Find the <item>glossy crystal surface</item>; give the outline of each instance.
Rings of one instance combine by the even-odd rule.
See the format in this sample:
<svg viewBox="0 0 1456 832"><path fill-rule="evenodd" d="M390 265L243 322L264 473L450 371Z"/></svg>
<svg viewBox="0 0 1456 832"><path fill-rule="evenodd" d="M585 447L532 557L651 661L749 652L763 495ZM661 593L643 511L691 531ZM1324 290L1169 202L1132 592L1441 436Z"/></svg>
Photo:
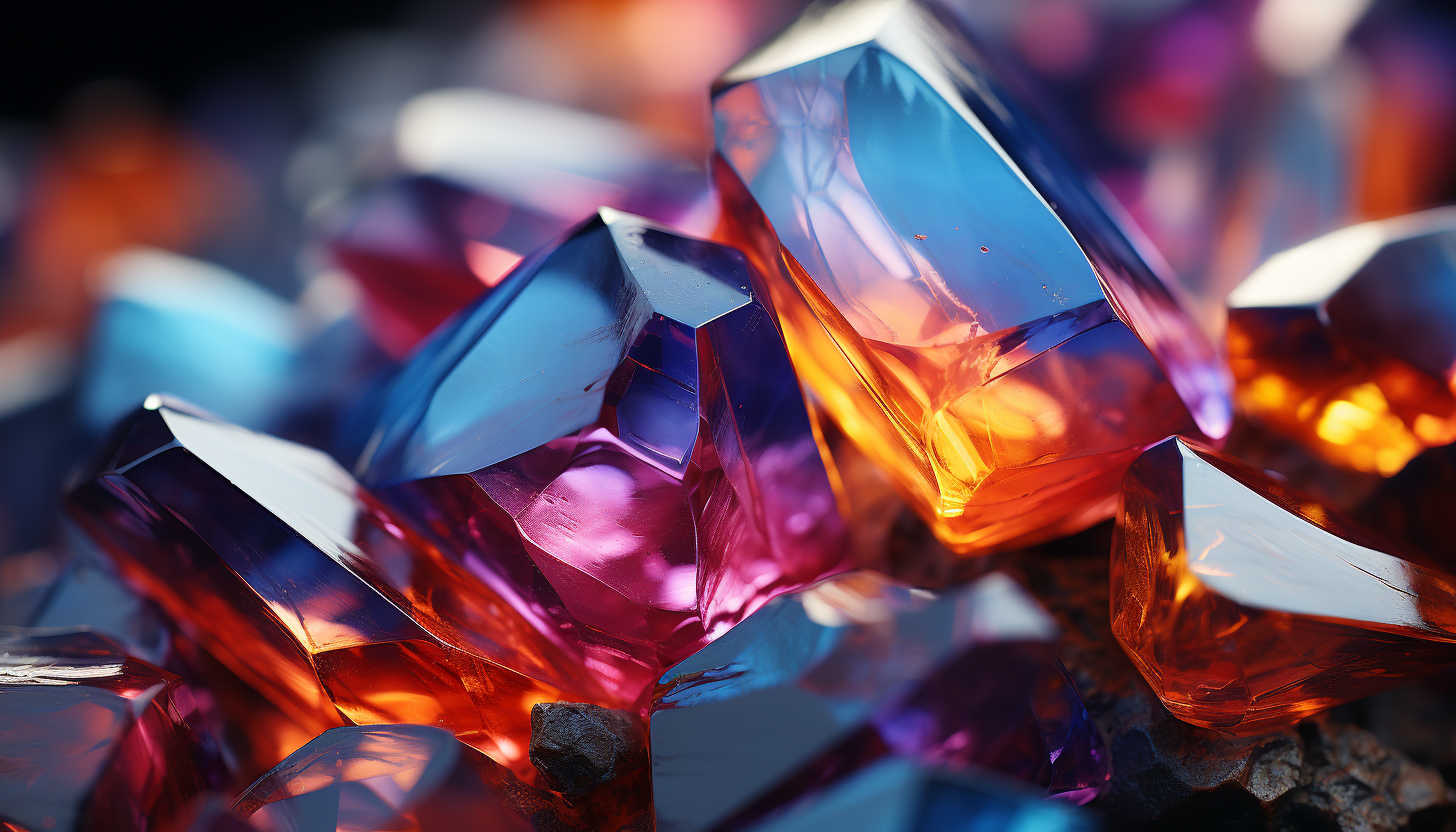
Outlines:
<svg viewBox="0 0 1456 832"><path fill-rule="evenodd" d="M1147 451L1128 472L1112 557L1111 613L1114 634L1171 713L1190 724L1248 733L1286 723L1456 663L1456 579L1402 558L1328 508L1219 453L1180 439L1171 439Z"/></svg>
<svg viewBox="0 0 1456 832"><path fill-rule="evenodd" d="M493 758L528 777L529 711L536 702L561 700L619 704L582 665L583 659L556 631L441 556L360 487L342 468L318 451L232 426L161 397L150 397L146 405L118 426L89 474L67 499L72 518L114 558L125 575L163 609L184 634L298 725L337 723L338 713L357 724L413 722L446 727Z"/></svg>
<svg viewBox="0 0 1456 832"><path fill-rule="evenodd" d="M533 827L511 802L521 788L506 770L495 765L440 728L415 724L367 727L350 726L332 729L310 741L244 791L234 804L233 812L259 828L316 832L375 832L379 830L408 830L412 832L454 832L468 828L502 832L529 832Z"/></svg>
<svg viewBox="0 0 1456 832"><path fill-rule="evenodd" d="M877 763L828 788L824 794L753 827L754 832L814 832L832 829L841 832L987 832L994 830L1037 830L1041 832L1070 832L1095 829L1094 823L1065 808L1040 799L1033 793L998 780L894 759Z"/></svg>
<svg viewBox="0 0 1456 832"><path fill-rule="evenodd" d="M1356 470L1392 476L1424 449L1456 441L1456 210L1444 209L1346 228L1274 256L1229 295L1228 360L1237 380L1236 403L1252 420L1302 443L1328 462Z"/></svg>
<svg viewBox="0 0 1456 832"><path fill-rule="evenodd" d="M1230 423L1226 381L1212 351L1163 284L1055 150L1030 127L953 23L922 4L900 0L854 0L814 6L784 33L744 59L718 82L713 101L717 135L716 180L724 199L723 237L747 249L768 277L769 294L800 372L847 434L887 470L941 539L963 552L1057 537L1112 514L1121 473L1141 448L1177 431L1221 439Z"/></svg>
<svg viewBox="0 0 1456 832"><path fill-rule="evenodd" d="M692 830L741 825L767 815L884 756L903 756L929 763L989 768L1046 786L1047 793L1080 803L1094 798L1110 773L1103 741L1049 648L1056 629L1046 614L1009 579L998 573L940 596L903 586L870 572L852 572L774 600L703 650L665 673L656 690L651 723L653 790L659 830Z"/></svg>
<svg viewBox="0 0 1456 832"><path fill-rule="evenodd" d="M556 622L587 647L593 667L629 698L645 690L662 668L683 657L777 592L803 585L835 569L845 554L845 527L797 380L772 319L752 287L753 270L737 250L680 235L631 215L605 209L562 241L529 257L500 287L432 336L396 379L358 469L362 479L430 531L459 564L488 585L510 587L525 608Z"/></svg>
<svg viewBox="0 0 1456 832"><path fill-rule="evenodd" d="M0 629L0 806L0 826L35 832L90 830L140 832L165 826L190 801L211 786L219 772L215 751L196 730L197 716L191 691L178 677L125 654L114 641L85 631L59 631Z"/></svg>

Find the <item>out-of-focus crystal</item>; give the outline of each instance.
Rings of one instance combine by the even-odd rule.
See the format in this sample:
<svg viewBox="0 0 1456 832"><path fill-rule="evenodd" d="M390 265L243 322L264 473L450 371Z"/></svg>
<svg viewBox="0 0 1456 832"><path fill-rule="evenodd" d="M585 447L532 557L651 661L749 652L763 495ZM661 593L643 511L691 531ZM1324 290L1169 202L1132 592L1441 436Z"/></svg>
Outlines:
<svg viewBox="0 0 1456 832"><path fill-rule="evenodd" d="M345 471L321 452L242 429L157 396L118 426L85 480L68 496L68 510L75 521L115 559L124 574L163 609L184 634L302 726L339 712L355 723L409 722L442 726L524 776L535 776L527 758L530 707L537 702L563 700L620 705L583 665L581 655L556 630L442 556L357 485Z"/></svg>
<svg viewBox="0 0 1456 832"><path fill-rule="evenodd" d="M1111 615L1114 635L1172 714L1192 724L1236 732L1253 732L1286 723L1456 663L1456 579L1399 557L1329 508L1224 455L1176 437L1150 449L1135 462L1127 476L1112 557Z"/></svg>
<svg viewBox="0 0 1456 832"><path fill-rule="evenodd" d="M886 755L897 755L937 764L991 768L1044 786L1048 795L1085 803L1103 789L1109 775L1105 746L1048 645L1056 630L1047 615L1008 578L997 573L939 597L927 591L911 589L870 572L852 572L774 600L695 655L666 672L656 690L651 721L653 792L659 830L693 830L737 826L767 815Z"/></svg>
<svg viewBox="0 0 1456 832"><path fill-rule="evenodd" d="M167 824L193 799L212 786L220 772L214 748L195 730L197 717L190 689L176 676L125 654L115 642L86 631L59 631L0 629L0 806L0 827L31 832L78 832L82 830L141 832Z"/></svg>
<svg viewBox="0 0 1456 832"><path fill-rule="evenodd" d="M797 367L847 434L893 475L898 485L943 541L965 552L1060 536L1113 514L1120 474L1142 448L1176 431L1222 439L1230 423L1225 371L1177 302L1057 151L1031 127L951 20L916 1L853 0L813 6L796 24L740 62L718 82L713 101L717 132L716 180L724 199L722 236L749 251L763 272Z"/></svg>
<svg viewBox="0 0 1456 832"><path fill-rule="evenodd" d="M362 479L432 531L461 566L487 585L508 587L532 613L559 623L587 646L594 665L624 697L642 693L664 667L682 658L773 595L821 578L844 560L847 535L797 380L777 330L751 284L757 278L741 253L712 242L685 237L634 216L605 209L556 246L536 253L497 289L431 337L396 379L359 467Z"/></svg>
<svg viewBox="0 0 1456 832"><path fill-rule="evenodd" d="M815 832L832 829L838 832L948 832L952 830L1031 830L1042 832L1089 832L1097 826L1084 816L1039 798L1032 792L991 778L894 759L879 762L833 785L815 800L808 801L751 828L755 832Z"/></svg>
<svg viewBox="0 0 1456 832"><path fill-rule="evenodd" d="M1229 296L1228 357L1236 378L1236 405L1255 422L1300 442L1332 464L1392 476L1424 449L1456 441L1456 209L1439 210L1346 228L1271 257Z"/></svg>
<svg viewBox="0 0 1456 832"><path fill-rule="evenodd" d="M549 795L533 794L516 782L510 773L461 743L446 730L421 724L362 727L352 726L329 730L302 747L252 785L236 800L232 811L259 828L316 832L375 832L379 830L408 829L417 832L455 832L472 828L497 832L530 832L533 826L519 808L547 808L551 803Z"/></svg>

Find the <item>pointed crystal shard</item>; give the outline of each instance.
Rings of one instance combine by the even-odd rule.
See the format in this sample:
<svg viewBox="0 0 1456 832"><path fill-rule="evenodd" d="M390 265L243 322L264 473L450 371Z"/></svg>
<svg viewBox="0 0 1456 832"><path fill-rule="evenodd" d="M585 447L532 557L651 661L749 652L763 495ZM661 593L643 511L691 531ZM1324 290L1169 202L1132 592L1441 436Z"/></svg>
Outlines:
<svg viewBox="0 0 1456 832"><path fill-rule="evenodd" d="M893 475L901 490L945 542L965 552L1057 537L1112 515L1121 473L1142 448L1176 431L1222 439L1231 420L1224 368L1172 295L1052 146L1030 126L953 22L924 4L902 0L817 3L786 31L747 57L718 81L713 98L718 153L714 174L725 203L720 236L746 249L768 277L769 295L801 374L845 432Z"/></svg>
<svg viewBox="0 0 1456 832"><path fill-rule="evenodd" d="M464 829L487 829L502 832L529 832L533 827L521 810L561 809L548 794L526 789L505 770L458 741L447 730L418 724L364 727L352 726L331 729L309 742L245 790L234 803L232 811L258 828L318 832L369 832L386 829L409 829L418 832L452 832ZM557 814L558 823L572 820L569 811Z"/></svg>
<svg viewBox="0 0 1456 832"><path fill-rule="evenodd" d="M684 236L633 216L605 209L558 244L533 255L495 291L432 336L396 379L359 469L362 479L430 531L460 564L491 586L502 586L586 645L595 666L628 695L644 692L659 673L776 593L802 586L838 568L845 555L846 531L798 381L773 321L755 290L753 269L736 249Z"/></svg>
<svg viewBox="0 0 1456 832"><path fill-rule="evenodd" d="M1195 725L1242 733L1290 723L1319 711L1456 663L1456 579L1402 558L1327 507L1215 451L1175 437L1145 452L1128 472L1112 557L1111 612L1115 636L1173 715Z"/></svg>
<svg viewBox="0 0 1456 832"><path fill-rule="evenodd" d="M187 803L215 785L222 771L214 748L200 731L192 692L178 677L126 654L110 639L84 631L64 632L0 628L0 774L0 827L34 832L100 830L135 832L160 828L180 817Z"/></svg>
<svg viewBox="0 0 1456 832"><path fill-rule="evenodd" d="M582 654L556 630L441 555L318 451L229 425L173 401L156 396L117 428L89 476L67 497L74 521L112 556L126 576L165 611L184 634L301 725L314 724L336 711L355 723L417 722L446 728L528 779L529 710L534 703L564 699L613 706L622 704L584 667Z"/></svg>
<svg viewBox="0 0 1456 832"><path fill-rule="evenodd" d="M1438 210L1349 227L1273 256L1229 296L1228 347L1239 409L1261 425L1297 441L1330 463L1359 471L1393 475L1425 448L1456 442L1456 227L1456 208Z"/></svg>
<svg viewBox="0 0 1456 832"><path fill-rule="evenodd" d="M775 599L712 644L665 673L655 692L651 728L654 802L659 830L692 830L739 826L773 813L889 754L950 766L991 768L1044 786L1046 794L1077 802L1092 800L1110 776L1105 746L1049 647L1056 630L1047 615L1008 578L998 573L942 595L911 589L870 572L852 572Z"/></svg>

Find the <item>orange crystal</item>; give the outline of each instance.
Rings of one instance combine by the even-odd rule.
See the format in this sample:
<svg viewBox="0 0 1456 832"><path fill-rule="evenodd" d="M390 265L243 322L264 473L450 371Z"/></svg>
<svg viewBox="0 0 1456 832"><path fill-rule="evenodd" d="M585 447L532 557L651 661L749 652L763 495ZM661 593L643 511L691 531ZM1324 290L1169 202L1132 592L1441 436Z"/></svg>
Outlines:
<svg viewBox="0 0 1456 832"><path fill-rule="evenodd" d="M1170 712L1187 723L1238 733L1260 731L1408 681L1413 676L1456 665L1456 579L1402 558L1325 506L1220 453L1176 437L1148 450L1133 464L1127 476L1111 561L1111 618L1115 636Z"/></svg>
<svg viewBox="0 0 1456 832"><path fill-rule="evenodd" d="M952 20L917 2L848 2L814 10L720 78L713 95L718 149L714 173L724 204L720 236L750 253L767 279L766 290L800 374L845 433L892 476L900 490L946 544L965 553L1064 536L1112 515L1122 473L1142 449L1177 431L1221 440L1231 419L1225 377L1209 345L1122 231L1043 137L1033 133Z"/></svg>
<svg viewBox="0 0 1456 832"><path fill-rule="evenodd" d="M1304 444L1331 464L1390 477L1423 449L1456 441L1456 374L1456 209L1444 209L1345 228L1272 257L1229 296L1228 358L1236 379L1235 404L1254 422Z"/></svg>

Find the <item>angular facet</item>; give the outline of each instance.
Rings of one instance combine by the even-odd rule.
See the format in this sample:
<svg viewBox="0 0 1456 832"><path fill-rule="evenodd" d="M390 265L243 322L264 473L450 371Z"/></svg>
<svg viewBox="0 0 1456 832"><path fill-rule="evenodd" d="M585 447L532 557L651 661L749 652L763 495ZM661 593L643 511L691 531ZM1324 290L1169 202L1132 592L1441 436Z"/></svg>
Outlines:
<svg viewBox="0 0 1456 832"><path fill-rule="evenodd" d="M923 766L906 760L889 759L877 763L832 786L816 799L802 803L767 821L750 827L755 832L818 832L823 829L838 832L948 832L954 830L1036 830L1040 832L1089 832L1097 826L1081 814L1038 798L1034 793L983 775L972 776L953 770Z"/></svg>
<svg viewBox="0 0 1456 832"><path fill-rule="evenodd" d="M903 586L870 572L853 572L773 600L715 642L665 673L656 690L651 721L653 792L659 830L697 830L740 825L764 816L888 754L931 763L989 768L1046 786L1047 794L1082 803L1094 798L1110 773L1102 740L1049 647L1056 629L1044 612L1007 577L997 573L941 596Z"/></svg>
<svg viewBox="0 0 1456 832"><path fill-rule="evenodd" d="M643 692L659 673L776 593L812 582L838 567L846 552L846 531L799 385L772 319L750 287L753 271L739 251L681 235L629 215L605 209L554 247L534 254L500 287L432 336L397 378L359 468L362 479L432 532L460 564L491 586L509 586L534 613L556 622L588 646L595 667L626 695Z"/></svg>
<svg viewBox="0 0 1456 832"><path fill-rule="evenodd" d="M191 692L178 677L125 654L112 640L84 631L57 631L0 629L0 808L0 827L38 832L85 830L137 832L166 826L192 800L214 785L221 772L213 746L196 730L197 716Z"/></svg>
<svg viewBox="0 0 1456 832"><path fill-rule="evenodd" d="M713 96L718 148L714 174L725 203L721 235L755 257L799 370L849 436L892 474L901 490L946 544L967 552L1061 536L1112 514L1122 471L1142 448L1176 431L1222 439L1231 418L1224 369L1177 302L1072 170L1018 112L951 20L908 0L854 0L813 6L802 19L726 73Z"/></svg>
<svg viewBox="0 0 1456 832"><path fill-rule="evenodd" d="M530 798L543 805L550 802L549 795L527 795L509 772L489 761L441 728L418 725L333 728L309 742L253 784L235 801L233 812L259 828L316 832L370 832L399 829L417 832L453 832L470 829L529 832L533 827L518 809L517 802L530 806Z"/></svg>
<svg viewBox="0 0 1456 832"><path fill-rule="evenodd" d="M587 670L573 642L435 551L321 452L229 425L157 396L117 428L90 475L67 499L73 519L114 558L125 575L168 614L183 633L302 726L339 712L355 723L412 722L442 726L527 778L534 775L526 755L532 704L561 700L621 705Z"/></svg>
<svg viewBox="0 0 1456 832"><path fill-rule="evenodd" d="M1112 557L1111 613L1115 635L1169 711L1194 725L1248 733L1286 723L1456 663L1456 579L1400 557L1329 508L1228 457L1176 437L1150 449L1135 462L1127 476Z"/></svg>
<svg viewBox="0 0 1456 832"><path fill-rule="evenodd" d="M1443 209L1345 228L1272 257L1229 296L1228 356L1236 379L1236 404L1251 420L1301 443L1334 465L1391 476L1424 449L1456 441L1456 220L1456 209Z"/></svg>

